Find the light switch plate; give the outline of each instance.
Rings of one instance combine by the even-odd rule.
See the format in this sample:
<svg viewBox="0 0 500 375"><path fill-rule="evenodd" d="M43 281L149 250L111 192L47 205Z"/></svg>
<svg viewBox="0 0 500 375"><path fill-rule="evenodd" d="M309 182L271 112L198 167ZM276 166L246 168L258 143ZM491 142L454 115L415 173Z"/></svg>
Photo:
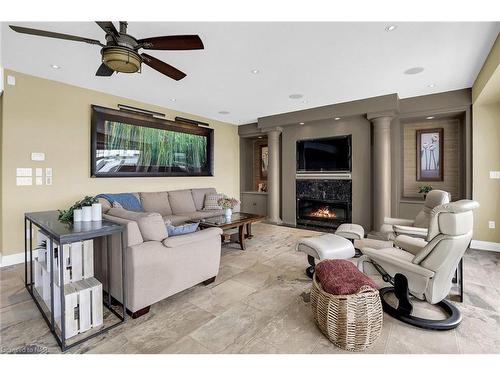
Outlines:
<svg viewBox="0 0 500 375"><path fill-rule="evenodd" d="M45 153L36 152L32 152L34 153L31 153L31 160L34 161L44 161L45 159Z"/></svg>
<svg viewBox="0 0 500 375"><path fill-rule="evenodd" d="M489 178L492 179L500 179L500 171L490 171L489 174Z"/></svg>
<svg viewBox="0 0 500 375"><path fill-rule="evenodd" d="M489 228L490 229L494 229L496 228L496 224L495 221L490 221L488 222Z"/></svg>
<svg viewBox="0 0 500 375"><path fill-rule="evenodd" d="M52 185L52 176L46 175L45 179L46 185Z"/></svg>
<svg viewBox="0 0 500 375"><path fill-rule="evenodd" d="M32 176L32 169L30 168L17 168L16 171L16 176L19 177L28 177Z"/></svg>
<svg viewBox="0 0 500 375"><path fill-rule="evenodd" d="M46 168L46 176L52 176L52 168Z"/></svg>
<svg viewBox="0 0 500 375"><path fill-rule="evenodd" d="M16 82L15 76L8 75L7 78L7 84L13 86L15 86Z"/></svg>
<svg viewBox="0 0 500 375"><path fill-rule="evenodd" d="M33 184L32 179L32 177L17 177L16 180L16 185L19 186L26 186L31 185Z"/></svg>
<svg viewBox="0 0 500 375"><path fill-rule="evenodd" d="M36 177L42 177L43 175L43 169L41 168L36 168L36 172L35 173Z"/></svg>
<svg viewBox="0 0 500 375"><path fill-rule="evenodd" d="M38 175L35 179L36 186L37 185L43 185L43 177L39 176Z"/></svg>

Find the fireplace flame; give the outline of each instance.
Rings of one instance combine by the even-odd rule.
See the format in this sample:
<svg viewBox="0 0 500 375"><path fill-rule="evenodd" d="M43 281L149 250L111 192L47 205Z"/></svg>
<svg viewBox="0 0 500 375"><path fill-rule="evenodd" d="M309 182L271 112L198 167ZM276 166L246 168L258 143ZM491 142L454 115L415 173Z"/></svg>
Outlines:
<svg viewBox="0 0 500 375"><path fill-rule="evenodd" d="M334 210L330 210L330 208L326 206L318 208L316 211L315 211L310 214L310 216L314 217L327 218L336 218L337 216Z"/></svg>

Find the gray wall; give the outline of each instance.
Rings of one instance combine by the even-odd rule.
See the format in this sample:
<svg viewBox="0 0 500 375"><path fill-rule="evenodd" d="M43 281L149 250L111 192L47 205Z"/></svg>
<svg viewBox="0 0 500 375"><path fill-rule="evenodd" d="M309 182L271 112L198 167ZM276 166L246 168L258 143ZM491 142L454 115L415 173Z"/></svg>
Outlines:
<svg viewBox="0 0 500 375"><path fill-rule="evenodd" d="M290 125L283 128L282 137L282 199L281 204L283 221L288 224L295 225L296 221L296 188L295 184L296 164L296 140L326 137L338 135L347 135L352 134L352 145L353 149L352 170L353 207L352 216L353 222L363 225L367 231L371 226L371 137L370 123L364 116L354 116L337 121L333 120L323 120L303 125Z"/></svg>

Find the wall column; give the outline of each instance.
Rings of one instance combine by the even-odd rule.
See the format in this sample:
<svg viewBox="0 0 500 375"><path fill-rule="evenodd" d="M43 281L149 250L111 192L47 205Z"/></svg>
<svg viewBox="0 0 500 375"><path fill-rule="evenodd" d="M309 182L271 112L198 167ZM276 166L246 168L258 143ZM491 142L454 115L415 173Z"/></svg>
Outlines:
<svg viewBox="0 0 500 375"><path fill-rule="evenodd" d="M374 230L378 231L383 223L385 217L391 217L391 126L392 116L372 116L368 115L368 119L372 122L373 128L373 219L373 224Z"/></svg>
<svg viewBox="0 0 500 375"><path fill-rule="evenodd" d="M274 128L274 129L267 131L268 139L268 146L269 158L267 178L267 192L268 198L267 202L268 208L268 221L274 223L281 223L280 212L280 138L281 128Z"/></svg>

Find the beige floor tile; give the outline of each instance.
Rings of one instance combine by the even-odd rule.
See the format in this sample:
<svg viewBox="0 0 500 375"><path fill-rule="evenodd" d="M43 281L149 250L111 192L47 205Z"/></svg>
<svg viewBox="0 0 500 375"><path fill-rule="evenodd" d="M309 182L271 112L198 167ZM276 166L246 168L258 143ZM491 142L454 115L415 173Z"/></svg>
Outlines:
<svg viewBox="0 0 500 375"><path fill-rule="evenodd" d="M230 279L212 288L200 288L193 293L189 299L191 303L199 307L216 315L220 315L235 303L244 299L248 296L256 291L256 289L238 282Z"/></svg>
<svg viewBox="0 0 500 375"><path fill-rule="evenodd" d="M270 317L268 313L259 310L240 302L219 316L199 328L194 332L190 334L190 336L214 353L238 353L255 335L266 324Z"/></svg>
<svg viewBox="0 0 500 375"><path fill-rule="evenodd" d="M314 322L311 311L310 304L304 302L299 298L295 298L294 301L278 314L274 316L264 328L258 333L256 337L274 346L282 353L311 353L316 346L320 338L320 333Z"/></svg>
<svg viewBox="0 0 500 375"><path fill-rule="evenodd" d="M210 354L211 352L206 348L198 342L189 336L185 336L166 348L166 349L161 352L164 354Z"/></svg>
<svg viewBox="0 0 500 375"><path fill-rule="evenodd" d="M461 324L457 327L456 332L460 352L466 354L493 353L500 354L500 314L495 312L464 305L460 307L463 317Z"/></svg>

